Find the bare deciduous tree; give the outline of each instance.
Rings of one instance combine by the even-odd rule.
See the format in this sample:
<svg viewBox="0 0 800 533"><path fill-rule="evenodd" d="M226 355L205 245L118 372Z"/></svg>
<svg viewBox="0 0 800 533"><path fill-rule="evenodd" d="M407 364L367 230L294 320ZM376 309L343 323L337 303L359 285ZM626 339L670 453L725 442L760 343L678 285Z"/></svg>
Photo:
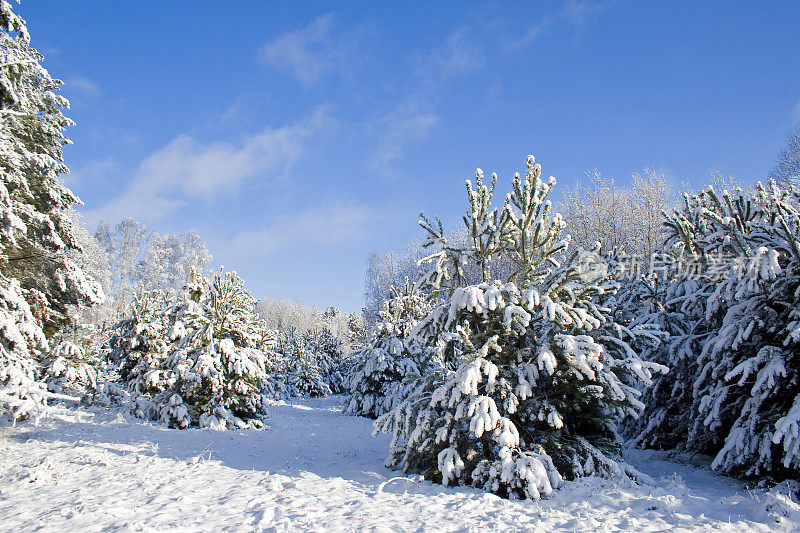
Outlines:
<svg viewBox="0 0 800 533"><path fill-rule="evenodd" d="M793 186L800 189L800 122L790 131L785 142L778 155L775 164L769 173L769 178L774 179L782 187L786 188Z"/></svg>
<svg viewBox="0 0 800 533"><path fill-rule="evenodd" d="M671 190L663 176L652 169L644 168L642 172L632 174L631 185L625 188L616 187L613 179L603 177L598 170L586 172L590 182L586 185L579 181L565 192L562 201L557 207L564 217L567 231L578 246L589 249L599 240L604 250L623 249L628 253L649 257L660 245L663 218L662 211L669 206Z"/></svg>

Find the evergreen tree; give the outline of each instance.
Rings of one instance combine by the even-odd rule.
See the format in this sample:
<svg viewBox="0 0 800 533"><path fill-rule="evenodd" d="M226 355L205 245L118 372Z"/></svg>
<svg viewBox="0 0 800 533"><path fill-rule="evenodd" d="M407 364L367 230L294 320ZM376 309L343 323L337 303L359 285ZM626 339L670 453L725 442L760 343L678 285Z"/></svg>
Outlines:
<svg viewBox="0 0 800 533"><path fill-rule="evenodd" d="M40 372L39 356L50 349L46 336L54 335L65 321L68 305L102 302L104 294L98 283L85 273L70 257L68 252L79 248L74 232L71 209L79 200L62 182L60 175L69 172L62 159L62 147L69 142L63 130L73 123L60 112L69 105L65 98L57 94L61 82L52 78L41 64L42 56L31 45L25 21L13 12L10 4L2 0L0 7L0 326L0 412L9 411L14 420L40 416L46 409L46 390L38 380Z"/></svg>
<svg viewBox="0 0 800 533"><path fill-rule="evenodd" d="M421 369L430 357L430 352L415 339L409 339L409 334L420 319L424 318L431 310L429 300L406 279L404 287L391 287L392 298L384 302L371 344L352 354L353 367L347 379L349 396L346 402L344 413L375 418L390 411L402 402L408 389L422 373Z"/></svg>
<svg viewBox="0 0 800 533"><path fill-rule="evenodd" d="M282 355L285 367L286 390L290 396L300 396L319 397L331 394L331 390L319 369L317 354L309 344L307 334L300 335L293 329L282 332L278 345L278 350Z"/></svg>
<svg viewBox="0 0 800 533"><path fill-rule="evenodd" d="M369 339L369 332L367 324L363 314L354 313L349 315L348 320L348 334L351 350L359 350L365 346Z"/></svg>
<svg viewBox="0 0 800 533"><path fill-rule="evenodd" d="M322 326L303 334L303 345L312 354L312 358L320 377L327 386L331 393L338 394L344 392L344 377L347 373L349 364L349 358L345 353L341 340L335 337L327 327Z"/></svg>
<svg viewBox="0 0 800 533"><path fill-rule="evenodd" d="M630 422L627 429L635 445L660 449L671 449L685 445L689 427L692 422L693 391L692 386L697 374L697 356L707 335L704 317L704 303L709 294L704 291L707 286L694 277L676 272L669 275L651 274L629 282L620 290L619 299L611 304L618 321L629 321L633 323L656 323L667 338L660 344L644 350L642 358L664 365L670 369L668 373L654 377L654 384L645 390L642 400L647 407L643 416Z"/></svg>
<svg viewBox="0 0 800 533"><path fill-rule="evenodd" d="M101 344L104 338L98 327L92 324L75 324L62 331L52 343L55 347L44 359L44 378L49 390L58 393L65 393L81 397L89 402L98 389L99 371L102 365L100 358L104 351Z"/></svg>
<svg viewBox="0 0 800 533"><path fill-rule="evenodd" d="M162 420L173 426L183 428L193 425L216 428L261 426L260 417L264 414L266 391L277 390L267 372L268 355L258 349L262 329L253 312L256 300L243 288L243 281L233 272L220 272L211 279L203 279L193 271L183 295L174 305L158 310L158 302L163 300L163 293L137 298L133 319L126 323L115 341L122 359L121 374L132 389L140 394L137 400L137 415Z"/></svg>
<svg viewBox="0 0 800 533"><path fill-rule="evenodd" d="M692 330L705 336L701 343L695 343L697 367L693 382L692 420L688 430L686 447L715 455L712 466L726 473L750 476L770 474L776 477L794 476L800 467L800 332L800 215L797 190L780 190L772 180L765 186L758 183L754 192L738 190L719 193L710 187L698 195L686 197L684 208L669 216L670 244L677 254L684 254L702 265L698 293L702 294L703 321ZM715 261L723 266L713 269Z"/></svg>
<svg viewBox="0 0 800 533"><path fill-rule="evenodd" d="M47 395L46 385L37 379L39 370L36 354L48 350L48 342L40 326L40 322L34 315L25 297L26 293L20 286L17 280L6 278L0 274L0 410L9 412L13 421L32 418L37 422L47 411Z"/></svg>
<svg viewBox="0 0 800 533"><path fill-rule="evenodd" d="M146 291L141 290L134 298L130 308L130 316L115 324L115 331L109 342L112 361L119 366L121 378L127 382L133 381L144 368L157 368L159 362L166 357L168 346L166 341L168 324L164 311L173 304L161 290Z"/></svg>
<svg viewBox="0 0 800 533"><path fill-rule="evenodd" d="M426 280L443 297L441 302L410 334L424 345L437 347L439 366L428 372L405 401L376 421L376 429L393 433L391 453L387 465L443 482L475 485L505 496L537 498L550 494L564 479L592 473L636 476L635 471L619 459L618 422L642 411L639 386L649 383L653 371L666 371L662 366L643 362L631 346L632 339L658 341L658 331L649 323L630 328L614 323L608 309L599 305L598 298L617 289L601 256L590 252L568 252L569 239L561 236L564 223L559 215L552 215L547 197L556 180L541 181L539 165L529 155L525 177L515 175L512 189L500 211L492 206L494 184L485 186L481 169L476 172L476 187L467 182L469 209L463 220L472 240L467 247L456 247L445 239L440 225L423 216L421 224L429 233L427 244L438 249L428 257L434 266ZM465 265L478 265L484 281L463 286ZM499 255L513 266L505 278L494 278L491 266Z"/></svg>

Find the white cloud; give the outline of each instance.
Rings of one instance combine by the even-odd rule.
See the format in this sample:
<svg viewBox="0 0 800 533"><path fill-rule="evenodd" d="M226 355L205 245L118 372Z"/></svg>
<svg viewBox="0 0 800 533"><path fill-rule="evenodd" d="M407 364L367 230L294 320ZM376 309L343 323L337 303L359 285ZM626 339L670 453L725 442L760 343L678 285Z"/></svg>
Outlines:
<svg viewBox="0 0 800 533"><path fill-rule="evenodd" d="M468 28L463 27L451 33L441 45L422 57L418 62L413 74L415 90L372 124L379 132L377 146L366 162L370 167L386 172L389 165L402 157L408 145L425 139L440 119L435 112L444 92L447 82L456 77L471 74L481 69L484 64L484 49L470 38Z"/></svg>
<svg viewBox="0 0 800 533"><path fill-rule="evenodd" d="M66 80L64 87L67 92L77 91L89 96L100 96L102 92L98 84L85 77L75 77Z"/></svg>
<svg viewBox="0 0 800 533"><path fill-rule="evenodd" d="M282 250L303 247L336 246L356 243L364 239L374 214L371 209L356 203L347 201L334 201L318 206L313 206L303 211L278 216L267 227L254 231L241 232L234 237L229 246L238 254L260 258Z"/></svg>
<svg viewBox="0 0 800 533"><path fill-rule="evenodd" d="M581 28L587 24L591 19L599 15L613 4L615 0L599 2L580 0L568 0L560 10L544 14L541 19L529 26L525 33L519 38L502 43L507 51L520 49L530 44L539 38L551 27L564 22L574 27Z"/></svg>
<svg viewBox="0 0 800 533"><path fill-rule="evenodd" d="M484 64L484 51L470 36L468 28L463 27L450 34L444 43L425 57L423 62L418 69L418 74L424 78L435 83L441 83L457 75L469 74L481 69Z"/></svg>
<svg viewBox="0 0 800 533"><path fill-rule="evenodd" d="M326 108L322 107L306 119L296 124L276 129L269 127L236 143L228 142L203 143L187 135L181 135L145 159L140 165L128 187L116 198L87 216L99 220L104 218L114 220L129 216L145 221L161 218L192 201L209 201L220 195L235 193L245 181L258 177L277 181L287 174L298 160L310 139L333 126L333 121L328 115Z"/></svg>
<svg viewBox="0 0 800 533"><path fill-rule="evenodd" d="M93 160L79 167L71 169L69 174L65 175L65 182L71 187L81 184L82 185L89 184L103 180L107 180L110 174L116 171L118 164L114 155L109 157Z"/></svg>
<svg viewBox="0 0 800 533"><path fill-rule="evenodd" d="M395 160L401 158L407 145L424 139L439 121L438 117L427 109L425 104L415 97L411 97L405 101L399 104L380 119L378 124L382 132L379 136L377 148L368 159L369 166L376 169L384 169Z"/></svg>
<svg viewBox="0 0 800 533"><path fill-rule="evenodd" d="M361 61L362 42L373 32L364 25L350 30L339 30L335 15L331 13L316 19L302 29L286 32L261 48L259 52L259 59L261 63L295 75L305 87L310 87L325 76L337 73L347 75L357 69Z"/></svg>

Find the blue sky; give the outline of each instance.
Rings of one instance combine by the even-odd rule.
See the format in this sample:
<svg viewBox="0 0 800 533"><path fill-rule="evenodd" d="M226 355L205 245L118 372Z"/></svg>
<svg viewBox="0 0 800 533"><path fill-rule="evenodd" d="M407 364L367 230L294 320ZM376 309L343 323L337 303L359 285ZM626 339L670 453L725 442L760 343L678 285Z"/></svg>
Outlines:
<svg viewBox="0 0 800 533"><path fill-rule="evenodd" d="M66 150L70 185L86 204L82 209L88 224L133 216L158 233L194 230L206 241L217 263L237 270L257 297L291 298L308 304L354 311L362 306L363 274L370 251L402 248L423 235L416 223L420 209L454 223L465 208L463 182L477 167L500 173L503 192L511 174L522 169L525 154L533 153L547 175L554 175L563 187L594 167L624 185L631 172L650 165L674 181L701 186L714 169L750 182L765 177L788 130L800 119L800 3L796 2L372 2L113 2L105 1L63 2L27 1L19 8L49 71L65 81L64 94L73 102L69 114L78 124L68 131L75 144Z"/></svg>

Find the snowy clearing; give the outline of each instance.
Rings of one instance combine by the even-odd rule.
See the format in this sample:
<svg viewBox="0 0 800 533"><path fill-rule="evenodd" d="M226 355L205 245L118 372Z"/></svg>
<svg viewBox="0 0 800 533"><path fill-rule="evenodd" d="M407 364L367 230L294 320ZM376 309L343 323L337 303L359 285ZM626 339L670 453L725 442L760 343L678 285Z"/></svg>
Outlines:
<svg viewBox="0 0 800 533"><path fill-rule="evenodd" d="M80 421L48 420L38 427L27 425L0 428L0 529L7 531L201 530L205 531L300 530L452 531L497 530L565 531L671 530L780 531L799 529L791 503L770 507L773 496L695 467L663 461L651 452L634 452L633 461L643 471L659 479L658 486L626 486L593 477L570 483L546 501L509 501L476 489L442 486L400 475L383 467L389 437L371 437L371 420L341 415L341 395L320 399L298 399L273 404L267 430L229 431L167 429L105 409L81 410ZM794 513L795 519L775 517L779 511Z"/></svg>

